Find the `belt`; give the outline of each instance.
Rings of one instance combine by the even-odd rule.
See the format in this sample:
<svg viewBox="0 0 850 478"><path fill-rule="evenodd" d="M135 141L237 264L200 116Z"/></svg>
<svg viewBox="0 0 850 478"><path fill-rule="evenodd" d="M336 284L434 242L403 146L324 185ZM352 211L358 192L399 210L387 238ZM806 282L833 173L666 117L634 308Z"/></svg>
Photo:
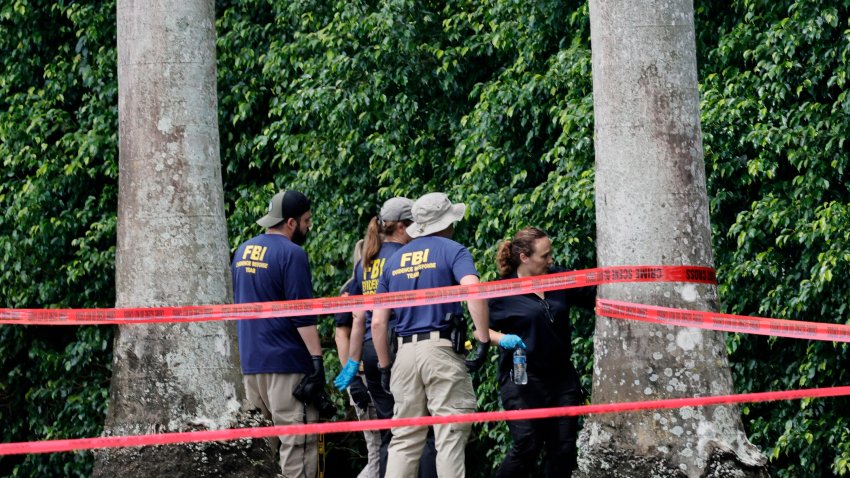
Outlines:
<svg viewBox="0 0 850 478"><path fill-rule="evenodd" d="M432 333L440 332L438 338L443 339L450 339L451 335L450 330L443 330L439 331L424 332L422 333L399 337L401 339L401 343L407 343L428 340L432 339Z"/></svg>

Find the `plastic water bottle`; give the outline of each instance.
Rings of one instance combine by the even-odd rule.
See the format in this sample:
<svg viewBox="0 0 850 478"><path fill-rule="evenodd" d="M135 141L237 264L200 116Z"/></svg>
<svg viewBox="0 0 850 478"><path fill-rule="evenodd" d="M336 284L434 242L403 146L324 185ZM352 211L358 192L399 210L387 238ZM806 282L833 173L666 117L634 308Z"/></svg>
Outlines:
<svg viewBox="0 0 850 478"><path fill-rule="evenodd" d="M512 378L514 384L523 385L527 384L527 362L526 351L520 347L518 347L514 350L513 359L513 365Z"/></svg>

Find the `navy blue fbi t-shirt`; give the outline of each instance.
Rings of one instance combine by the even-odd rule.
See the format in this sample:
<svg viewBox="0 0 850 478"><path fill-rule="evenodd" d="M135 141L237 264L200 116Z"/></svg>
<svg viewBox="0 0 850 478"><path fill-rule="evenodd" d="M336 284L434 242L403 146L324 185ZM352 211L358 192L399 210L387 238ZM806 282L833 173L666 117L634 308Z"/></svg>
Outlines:
<svg viewBox="0 0 850 478"><path fill-rule="evenodd" d="M462 278L468 275L478 276L470 253L465 247L454 241L443 237L427 236L415 239L397 251L387 262L378 285L378 293L418 290L439 287L457 285ZM446 303L395 309L397 320L396 331L399 336L406 336L419 333L446 329L450 326L445 317L447 313L462 313L461 303Z"/></svg>
<svg viewBox="0 0 850 478"><path fill-rule="evenodd" d="M273 234L262 234L247 241L240 246L234 255L231 269L233 281L235 303L244 303L304 299L312 298L312 281L306 252L283 235ZM310 354L296 328L317 324L316 316L301 316L276 318L239 320L237 326L241 366L244 374L270 373L310 373L313 369Z"/></svg>
<svg viewBox="0 0 850 478"><path fill-rule="evenodd" d="M371 295L377 292L378 284L385 267L387 260L397 251L402 247L402 244L393 242L384 242L375 258L364 268L362 262L358 262L355 269L355 278L351 286L350 295ZM372 310L366 310L366 327L364 341L372 339L371 325L372 317ZM388 326L388 330L392 330L395 326L395 314L392 314L390 322Z"/></svg>

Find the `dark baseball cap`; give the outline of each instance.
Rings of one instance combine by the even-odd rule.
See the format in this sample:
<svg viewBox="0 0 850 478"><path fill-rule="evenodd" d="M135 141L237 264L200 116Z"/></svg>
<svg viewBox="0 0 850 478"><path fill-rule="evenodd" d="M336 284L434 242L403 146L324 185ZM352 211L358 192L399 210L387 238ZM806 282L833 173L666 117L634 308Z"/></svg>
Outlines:
<svg viewBox="0 0 850 478"><path fill-rule="evenodd" d="M305 213L311 210L310 201L305 195L297 191L289 190L278 192L271 200L269 206L268 213L257 221L257 224L265 228L270 228L279 224L289 218L298 218Z"/></svg>

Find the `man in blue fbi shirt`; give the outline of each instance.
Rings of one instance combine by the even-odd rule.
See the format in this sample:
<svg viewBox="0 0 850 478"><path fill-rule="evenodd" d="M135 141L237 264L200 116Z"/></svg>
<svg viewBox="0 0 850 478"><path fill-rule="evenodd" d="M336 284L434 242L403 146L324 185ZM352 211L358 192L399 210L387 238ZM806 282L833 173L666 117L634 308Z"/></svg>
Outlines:
<svg viewBox="0 0 850 478"><path fill-rule="evenodd" d="M476 399L468 371L477 370L485 361L489 344L489 328L488 309L485 300L470 300L467 304L475 326L476 348L467 361L452 347L450 314L461 314L462 306L458 303L438 304L396 308L396 330L399 346L394 363L391 364L386 339L389 309L376 309L373 313L372 324L373 342L378 358L382 385L390 390L395 400L394 418L455 415L475 411ZM398 250L387 261L378 284L377 293L417 290L446 286L477 284L479 278L469 251L462 245L452 240L453 224L463 218L466 207L463 203L453 204L444 193L429 193L418 199L412 206L413 223L406 230L412 241ZM386 473L387 478L415 476L428 427L399 427L393 429ZM465 461L464 450L471 427L470 423L434 425L437 448L437 472L440 477L465 477Z"/></svg>
<svg viewBox="0 0 850 478"><path fill-rule="evenodd" d="M240 320L237 324L240 358L247 399L276 425L303 424L318 421L318 407L323 400L325 378L316 316ZM231 268L235 303L308 299L313 297L311 275L307 255L302 247L313 224L310 203L306 196L296 191L281 191L270 202L268 213L256 222L266 231L241 244L234 255ZM295 436L282 436L273 441L273 449L279 445L280 464L284 477L315 477L318 469L318 454L315 434Z"/></svg>

